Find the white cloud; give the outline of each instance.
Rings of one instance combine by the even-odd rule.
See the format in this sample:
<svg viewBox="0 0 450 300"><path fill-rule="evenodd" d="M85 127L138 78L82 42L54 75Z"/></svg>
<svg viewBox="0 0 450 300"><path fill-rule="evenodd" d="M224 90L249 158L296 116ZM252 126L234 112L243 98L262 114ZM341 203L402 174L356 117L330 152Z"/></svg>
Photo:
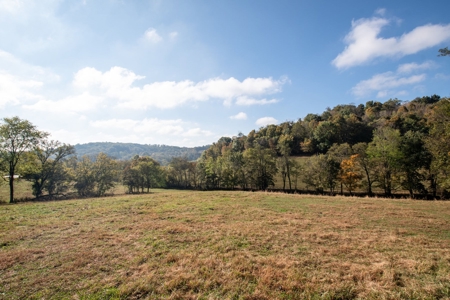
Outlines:
<svg viewBox="0 0 450 300"><path fill-rule="evenodd" d="M239 112L239 113L233 116L230 116L230 119L241 120L246 120L247 118L247 114L243 112Z"/></svg>
<svg viewBox="0 0 450 300"><path fill-rule="evenodd" d="M430 69L435 67L435 63L431 61L427 61L421 64L418 64L414 62L400 65L397 70L397 73L409 73L420 70L425 70Z"/></svg>
<svg viewBox="0 0 450 300"><path fill-rule="evenodd" d="M0 70L0 108L2 108L6 105L16 105L22 102L32 100L38 100L42 98L38 93L39 88L44 84L39 81L27 79L20 78L16 76L7 73Z"/></svg>
<svg viewBox="0 0 450 300"><path fill-rule="evenodd" d="M374 91L378 91L377 97L385 97L393 89L402 86L415 84L423 81L427 78L425 74L414 75L407 77L402 77L395 73L391 72L384 72L386 73L376 74L370 79L359 82L356 86L352 88L352 93L358 97L362 97L367 95Z"/></svg>
<svg viewBox="0 0 450 300"><path fill-rule="evenodd" d="M255 105L260 105L271 104L279 102L279 100L277 99L273 99L269 100L265 99L256 99L250 98L246 96L241 96L237 98L236 103L238 105L246 106Z"/></svg>
<svg viewBox="0 0 450 300"><path fill-rule="evenodd" d="M417 27L399 37L384 38L378 36L383 28L391 22L387 19L375 17L370 19L360 19L352 22L352 29L346 36L344 40L348 46L331 63L340 69L347 68L369 62L377 58L382 57L403 56L416 53L420 51L437 45L450 39L450 24L442 25L437 25L429 24Z"/></svg>
<svg viewBox="0 0 450 300"><path fill-rule="evenodd" d="M255 123L256 125L261 126L266 126L272 124L277 124L278 122L275 118L271 117L261 117L263 118L259 118Z"/></svg>
<svg viewBox="0 0 450 300"><path fill-rule="evenodd" d="M282 86L286 81L285 79L277 81L270 78L246 78L242 82L232 77L228 79L214 78L195 83L194 81L186 80L177 82L173 81L154 82L150 84L146 84L141 87L133 86L134 82L145 78L129 70L119 67L114 67L103 73L93 68L85 68L77 72L74 78L73 85L82 91L88 90L104 97L118 100L118 107L136 109L147 109L148 107L167 108L173 108L185 104L218 99L228 103L240 97L259 96L280 92ZM253 104L261 104L274 103L274 100L264 100L253 100Z"/></svg>
<svg viewBox="0 0 450 300"><path fill-rule="evenodd" d="M158 43L162 41L162 37L158 34L156 29L152 28L148 28L144 34L144 39L153 43Z"/></svg>

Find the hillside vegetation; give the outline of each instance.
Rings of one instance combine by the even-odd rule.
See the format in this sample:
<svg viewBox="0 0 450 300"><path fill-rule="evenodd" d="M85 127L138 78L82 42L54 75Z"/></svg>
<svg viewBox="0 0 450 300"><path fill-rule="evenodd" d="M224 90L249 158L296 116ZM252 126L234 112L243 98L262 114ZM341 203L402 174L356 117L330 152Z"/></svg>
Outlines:
<svg viewBox="0 0 450 300"><path fill-rule="evenodd" d="M190 147L182 147L163 145L150 145L131 143L96 142L96 143L77 144L74 146L78 156L88 155L89 156L96 156L100 153L104 153L113 158L121 160L131 160L135 155L151 157L162 165L167 165L173 157L186 157L189 161L194 161L198 159L203 151L207 149L210 146Z"/></svg>
<svg viewBox="0 0 450 300"><path fill-rule="evenodd" d="M206 192L157 190L152 194L8 205L0 205L0 299L270 299L447 299L450 295L450 203L366 198L350 198L225 191Z"/></svg>
<svg viewBox="0 0 450 300"><path fill-rule="evenodd" d="M197 164L197 174L191 175L202 179L201 185L211 188L247 188L263 190L274 187L276 183L276 178L281 179L283 189L296 190L300 180L308 189L321 193L337 193L363 191L368 195L373 195L375 189L382 191L384 195L390 197L394 192L405 191L412 198L419 196L423 198L448 198L450 193L450 99L434 95L417 98L408 102L392 99L385 102L368 101L365 105L339 105L320 114L308 114L304 119L273 125L269 125L232 138L222 137L203 153ZM301 164L293 157L308 156Z"/></svg>
<svg viewBox="0 0 450 300"><path fill-rule="evenodd" d="M118 186L125 185L128 193L144 193L158 187L197 189L207 190L214 189L272 190L279 189L291 192L311 192L321 194L361 195L429 199L450 199L450 100L434 95L414 99L408 102L392 99L385 102L368 101L365 105L339 105L320 114L309 114L303 119L259 128L245 135L241 133L234 137L223 137L209 147L185 148L164 146L114 143L95 143L73 146L50 140L49 134L41 131L28 121L17 117L5 118L0 126L0 167L9 183L9 202L14 202L14 183L19 176L31 183L31 194L37 198L46 199L102 196L109 194ZM163 165L153 157L165 156Z"/></svg>

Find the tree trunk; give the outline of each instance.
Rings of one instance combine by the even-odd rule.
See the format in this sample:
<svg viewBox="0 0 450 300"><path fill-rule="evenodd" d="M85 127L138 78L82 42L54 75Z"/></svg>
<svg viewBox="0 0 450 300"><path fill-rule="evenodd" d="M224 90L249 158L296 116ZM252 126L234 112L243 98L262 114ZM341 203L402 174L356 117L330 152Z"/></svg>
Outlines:
<svg viewBox="0 0 450 300"><path fill-rule="evenodd" d="M292 190L292 186L290 174L290 168L288 159L286 159L287 173L289 184L289 188L290 192Z"/></svg>
<svg viewBox="0 0 450 300"><path fill-rule="evenodd" d="M10 175L9 181L10 193L10 203L14 203L14 187L13 180L14 182L14 177Z"/></svg>
<svg viewBox="0 0 450 300"><path fill-rule="evenodd" d="M11 160L10 165L9 179L10 193L10 203L14 203L14 169L14 165L12 161Z"/></svg>

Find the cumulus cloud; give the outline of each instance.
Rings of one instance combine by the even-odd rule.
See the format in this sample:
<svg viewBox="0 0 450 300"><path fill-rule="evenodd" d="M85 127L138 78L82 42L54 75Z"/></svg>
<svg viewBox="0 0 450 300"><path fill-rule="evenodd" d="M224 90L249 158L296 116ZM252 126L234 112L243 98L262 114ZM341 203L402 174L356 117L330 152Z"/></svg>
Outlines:
<svg viewBox="0 0 450 300"><path fill-rule="evenodd" d="M138 75L131 71L120 67L114 67L107 71L102 73L94 68L85 68L77 72L74 78L73 85L83 91L88 90L104 97L118 100L118 107L136 109L145 109L149 107L155 107L164 109L169 108L173 108L188 103L194 103L216 99L223 100L225 104L241 97L245 97L252 98L280 92L282 86L287 80L274 80L271 78L246 78L242 82L232 77L227 79L215 78L210 79L196 83L189 80L175 82L171 81L155 82L138 87L133 85L136 81L146 78ZM274 103L274 100L258 100L248 100L246 105ZM239 100L245 102L245 98Z"/></svg>
<svg viewBox="0 0 450 300"><path fill-rule="evenodd" d="M230 119L241 120L246 120L247 118L247 114L243 112L239 112L239 113L233 116L230 116Z"/></svg>
<svg viewBox="0 0 450 300"><path fill-rule="evenodd" d="M156 29L154 28L150 28L146 30L144 34L144 39L151 42L151 43L155 43L155 44L160 42L161 40L162 42L162 37L158 34Z"/></svg>
<svg viewBox="0 0 450 300"><path fill-rule="evenodd" d="M332 62L334 66L340 69L347 68L366 63L380 57L391 57L395 56L400 57L416 53L420 51L437 45L445 41L450 40L450 24L428 24L414 28L413 30L398 37L383 38L379 36L382 29L391 22L389 19L377 17L367 19L360 19L352 22L352 26L351 30L346 36L344 40L347 45L344 51L337 56Z"/></svg>
<svg viewBox="0 0 450 300"><path fill-rule="evenodd" d="M263 118L259 118L255 123L256 125L261 126L266 126L272 124L277 124L278 122L275 118L271 117L261 117Z"/></svg>

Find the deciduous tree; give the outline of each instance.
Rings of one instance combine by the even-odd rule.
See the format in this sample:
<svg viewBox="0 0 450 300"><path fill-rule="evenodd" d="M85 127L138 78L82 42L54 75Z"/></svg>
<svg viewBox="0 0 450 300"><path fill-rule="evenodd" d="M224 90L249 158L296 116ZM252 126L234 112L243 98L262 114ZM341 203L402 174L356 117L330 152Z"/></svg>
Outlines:
<svg viewBox="0 0 450 300"><path fill-rule="evenodd" d="M44 189L47 190L48 194L52 195L56 192L60 192L66 189L68 187L63 183L67 182L68 177L68 173L62 162L66 157L75 153L74 147L70 145L60 143L60 142L52 140L42 140L40 144L30 153L30 157L34 161L30 162L31 168L25 168L24 178L32 182L33 194L37 197L42 196Z"/></svg>
<svg viewBox="0 0 450 300"><path fill-rule="evenodd" d="M383 188L386 195L391 195L394 187L394 180L396 177L400 164L402 158L402 154L400 150L400 145L401 139L399 131L388 127L383 127L376 130L375 129L373 141L369 145L367 151L369 157L377 164L376 175L378 184Z"/></svg>
<svg viewBox="0 0 450 300"><path fill-rule="evenodd" d="M39 131L30 121L20 119L19 117L13 117L11 118L4 118L0 127L0 158L4 163L7 173L6 177L9 181L10 197L10 203L14 202L14 180L18 175L16 171L18 164L21 160L23 155L28 152L33 150L38 145L40 141L49 135L43 131Z"/></svg>

